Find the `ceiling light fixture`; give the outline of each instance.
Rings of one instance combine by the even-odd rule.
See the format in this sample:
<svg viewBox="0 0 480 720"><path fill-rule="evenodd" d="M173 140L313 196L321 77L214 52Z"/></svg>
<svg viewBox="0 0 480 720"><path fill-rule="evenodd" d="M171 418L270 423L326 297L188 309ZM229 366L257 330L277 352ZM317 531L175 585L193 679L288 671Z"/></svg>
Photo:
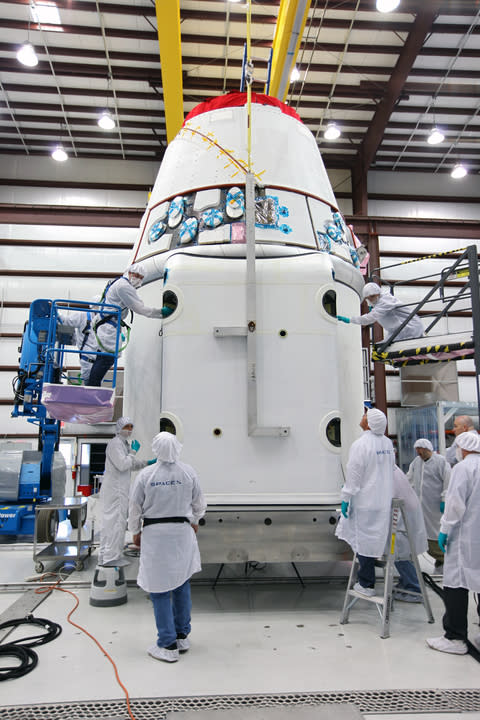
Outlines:
<svg viewBox="0 0 480 720"><path fill-rule="evenodd" d="M33 21L40 25L61 25L61 20L57 6L55 2L46 1L48 2L32 2L30 5L30 9Z"/></svg>
<svg viewBox="0 0 480 720"><path fill-rule="evenodd" d="M466 176L468 172L464 165L460 164L456 164L451 172L451 177L454 179L460 179Z"/></svg>
<svg viewBox="0 0 480 720"><path fill-rule="evenodd" d="M98 124L102 129L107 130L112 130L115 126L115 122L112 116L109 111L104 111L101 115L98 120Z"/></svg>
<svg viewBox="0 0 480 720"><path fill-rule="evenodd" d="M376 0L376 7L379 12L387 13L391 12L397 8L400 4L400 0Z"/></svg>
<svg viewBox="0 0 480 720"><path fill-rule="evenodd" d="M35 50L33 46L30 42L25 42L20 48L17 52L16 56L19 62L26 66L30 67L34 67L38 65L38 58L36 54Z"/></svg>
<svg viewBox="0 0 480 720"><path fill-rule="evenodd" d="M428 144L432 145L436 145L441 143L444 141L445 137L443 133L436 127L433 127L427 139Z"/></svg>
<svg viewBox="0 0 480 720"><path fill-rule="evenodd" d="M296 65L295 65L292 70L290 76L290 82L295 82L299 80L300 78L300 73Z"/></svg>
<svg viewBox="0 0 480 720"><path fill-rule="evenodd" d="M68 155L65 151L61 145L59 145L52 151L51 156L55 161L59 162L63 162L67 160L68 159Z"/></svg>
<svg viewBox="0 0 480 720"><path fill-rule="evenodd" d="M324 138L327 140L334 140L340 137L341 133L339 128L335 122L329 122L324 132Z"/></svg>

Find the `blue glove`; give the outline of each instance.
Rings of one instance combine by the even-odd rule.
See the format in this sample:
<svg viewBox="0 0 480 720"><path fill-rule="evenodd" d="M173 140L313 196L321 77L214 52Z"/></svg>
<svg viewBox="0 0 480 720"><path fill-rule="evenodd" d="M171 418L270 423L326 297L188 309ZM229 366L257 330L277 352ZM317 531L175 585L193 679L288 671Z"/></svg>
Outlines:
<svg viewBox="0 0 480 720"><path fill-rule="evenodd" d="M447 548L448 537L449 536L445 533L440 532L438 536L438 544L443 553L445 553Z"/></svg>
<svg viewBox="0 0 480 720"><path fill-rule="evenodd" d="M338 315L337 316L337 320L341 321L348 324L349 322L350 324L350 318L344 316Z"/></svg>
<svg viewBox="0 0 480 720"><path fill-rule="evenodd" d="M348 514L349 502L347 501L342 501L341 506L341 512L344 517L348 519Z"/></svg>
<svg viewBox="0 0 480 720"><path fill-rule="evenodd" d="M141 446L138 440L134 439L131 443L131 449L135 452L137 452L140 448Z"/></svg>
<svg viewBox="0 0 480 720"><path fill-rule="evenodd" d="M446 502L442 501L440 503L440 512L443 513L444 513L445 507L445 503Z"/></svg>
<svg viewBox="0 0 480 720"><path fill-rule="evenodd" d="M157 458L153 459L147 461L147 465L151 465L157 462Z"/></svg>
<svg viewBox="0 0 480 720"><path fill-rule="evenodd" d="M166 306L163 306L162 309L162 317L165 318L171 315L174 311L173 309Z"/></svg>

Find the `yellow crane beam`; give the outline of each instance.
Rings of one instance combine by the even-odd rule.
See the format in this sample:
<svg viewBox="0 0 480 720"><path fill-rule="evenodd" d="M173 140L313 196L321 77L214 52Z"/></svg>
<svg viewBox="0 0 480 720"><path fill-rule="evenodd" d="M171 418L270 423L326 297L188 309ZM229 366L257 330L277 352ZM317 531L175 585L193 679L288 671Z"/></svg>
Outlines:
<svg viewBox="0 0 480 720"><path fill-rule="evenodd" d="M281 0L273 44L272 63L269 94L285 102L288 91L290 80L290 75L296 60L310 6L312 0Z"/></svg>
<svg viewBox="0 0 480 720"><path fill-rule="evenodd" d="M174 138L182 126L184 118L183 103L182 57L181 48L180 11L180 0L155 0L158 38L159 43L163 93L167 138L168 143Z"/></svg>

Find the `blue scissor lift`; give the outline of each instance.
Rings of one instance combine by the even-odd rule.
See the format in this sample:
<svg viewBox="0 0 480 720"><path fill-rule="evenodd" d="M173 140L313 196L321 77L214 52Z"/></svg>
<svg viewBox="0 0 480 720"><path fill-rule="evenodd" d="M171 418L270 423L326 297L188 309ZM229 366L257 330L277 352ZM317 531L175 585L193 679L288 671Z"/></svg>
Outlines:
<svg viewBox="0 0 480 720"><path fill-rule="evenodd" d="M65 486L65 472L63 468L63 485L56 482L55 453L59 446L61 422L66 421L92 424L112 420L121 332L121 307L112 304L65 300L35 299L30 306L29 319L25 324L20 351L19 370L14 382L14 403L12 417L26 417L28 421L38 427L38 451L24 451L20 463L0 462L0 535L33 535L37 542L54 541L59 520L69 516L73 526L80 528L85 519L86 505L77 498L64 498ZM87 323L87 316L109 317L117 326L115 349L112 353L75 347L75 327L63 323L63 318L73 312ZM80 353L94 356L103 355L113 356L113 372L109 387L91 387L80 384L70 384L64 367L67 359L78 358ZM47 512L48 503L56 508Z"/></svg>

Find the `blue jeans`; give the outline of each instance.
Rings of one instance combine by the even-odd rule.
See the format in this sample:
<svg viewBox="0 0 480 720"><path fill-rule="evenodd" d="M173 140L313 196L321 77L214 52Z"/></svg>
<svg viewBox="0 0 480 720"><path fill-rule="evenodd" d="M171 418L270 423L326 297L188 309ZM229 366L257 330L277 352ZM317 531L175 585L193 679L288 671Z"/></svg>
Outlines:
<svg viewBox="0 0 480 720"><path fill-rule="evenodd" d="M188 579L184 584L171 591L159 593L150 593L153 606L158 636L157 641L157 646L166 648L175 643L178 635L183 635L187 636L191 630L190 619L191 621L191 603L190 582Z"/></svg>
<svg viewBox="0 0 480 720"><path fill-rule="evenodd" d="M398 584L398 589L409 590L409 591L420 592L420 588L414 564L409 560L400 560L395 562L395 566L399 573L400 577Z"/></svg>

